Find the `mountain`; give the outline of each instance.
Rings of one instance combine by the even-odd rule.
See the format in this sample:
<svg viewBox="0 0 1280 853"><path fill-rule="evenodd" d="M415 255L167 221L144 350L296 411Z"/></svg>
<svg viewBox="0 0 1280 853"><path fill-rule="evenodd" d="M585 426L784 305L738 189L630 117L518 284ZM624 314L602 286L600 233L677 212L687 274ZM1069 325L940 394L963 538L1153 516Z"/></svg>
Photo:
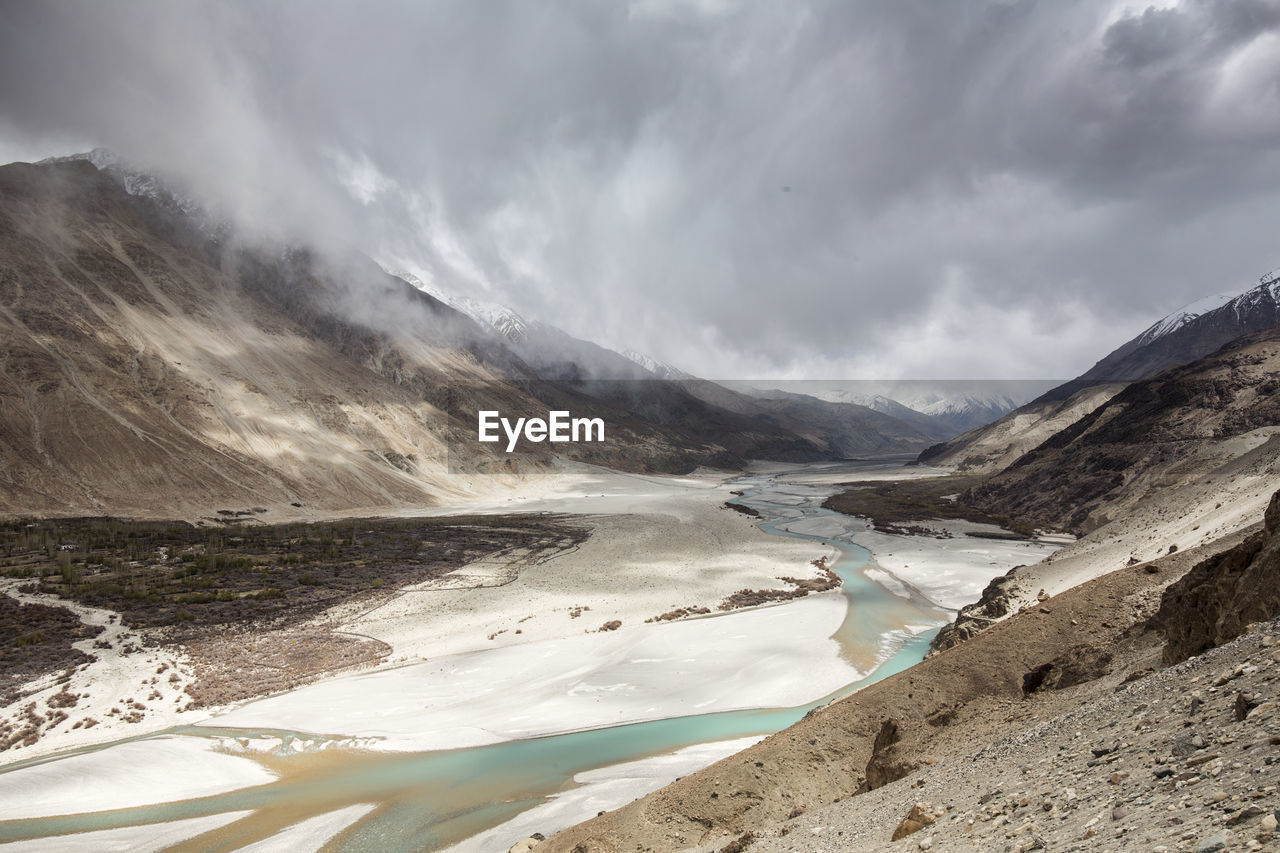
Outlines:
<svg viewBox="0 0 1280 853"><path fill-rule="evenodd" d="M990 423L1021 404L1021 400L1003 393L980 394L963 392L956 395L932 393L906 400L905 404L915 410L932 417L954 432L960 432Z"/></svg>
<svg viewBox="0 0 1280 853"><path fill-rule="evenodd" d="M428 285L411 274L400 272L396 275L458 309L505 339L506 344L543 378L572 383L576 389L700 441L721 444L736 456L796 462L874 454L912 452L952 433L931 417L894 403L890 411L875 410L852 401L828 401L804 395L781 392L748 395L698 377L636 351L617 352L573 336L552 325L523 317L507 307L454 294L436 285Z"/></svg>
<svg viewBox="0 0 1280 853"><path fill-rule="evenodd" d="M807 395L774 391L765 396L745 399L741 404L761 413L756 417L775 421L793 432L808 437L839 458L853 458L865 455L895 452L896 448L929 441L929 426L852 403L831 402ZM695 393L707 394L706 388ZM728 401L719 404L729 407Z"/></svg>
<svg viewBox="0 0 1280 853"><path fill-rule="evenodd" d="M700 465L737 467L750 457L805 462L856 452L916 452L930 440L900 421L853 407L826 412L819 426L768 407L719 407L612 351L509 312L483 324L355 253L262 243L210 221L157 184L85 157L0 167L0 465L6 487L0 494L0 513L199 516L248 503L282 513L420 506L510 487L514 479L542 475L562 458L634 471L686 472ZM604 418L611 428L603 444L564 444L516 459L475 441L475 412L483 407L525 417L557 409Z"/></svg>
<svg viewBox="0 0 1280 853"><path fill-rule="evenodd" d="M756 397L768 397L776 393L805 394L827 402L859 405L901 420L939 441L945 441L979 425L987 424L1041 394L1056 383L1034 380L792 380L757 383L738 381L723 384Z"/></svg>
<svg viewBox="0 0 1280 853"><path fill-rule="evenodd" d="M235 236L213 240L197 223L151 195L131 195L120 181L85 160L0 166L0 468L6 487L0 495L0 513L197 515L250 503L281 511L422 505L503 487L514 477L532 475L552 462L547 457L523 468L487 449L458 443L474 433L477 402L512 411L562 409L606 416L614 429L606 446L561 445L563 456L622 468L677 471L733 461L722 446L690 439L567 388L538 385L538 373L492 334L463 314L394 278L360 255L324 257L297 247L261 246ZM494 477L473 476L492 467Z"/></svg>
<svg viewBox="0 0 1280 853"><path fill-rule="evenodd" d="M964 501L987 511L1056 528L1085 533L1131 513L1138 504L1204 480L1228 482L1239 477L1236 461L1257 450L1280 458L1280 326L1238 338L1209 356L1131 384L997 473L961 496Z"/></svg>
<svg viewBox="0 0 1280 853"><path fill-rule="evenodd" d="M945 440L955 435L955 430L934 415L919 411L882 394L841 391L818 392L815 396L819 399L830 402L860 405L880 413L889 415L912 425L925 434L938 440Z"/></svg>
<svg viewBox="0 0 1280 853"><path fill-rule="evenodd" d="M514 310L500 304L457 294L435 284L428 284L411 273L400 271L393 274L475 320L477 324L499 336L509 348L546 379L575 380L595 379L604 380L648 380L672 378L650 370L637 359L570 335L557 327L537 320L526 318Z"/></svg>
<svg viewBox="0 0 1280 853"><path fill-rule="evenodd" d="M151 200L166 210L192 222L205 234L216 237L225 235L230 227L228 223L219 219L191 196L175 191L158 177L123 159L110 150L99 147L89 151L65 156L50 157L40 161L39 165L54 165L80 161L89 163L121 185L127 194Z"/></svg>
<svg viewBox="0 0 1280 853"><path fill-rule="evenodd" d="M441 302L468 316L483 328L487 328L510 345L518 344L525 339L530 322L513 310L497 303L475 299L468 296L456 294L435 284L426 282L412 273L401 270L388 270L388 273L404 281Z"/></svg>
<svg viewBox="0 0 1280 853"><path fill-rule="evenodd" d="M1255 287L1234 297L1212 296L1185 307L1165 317L1101 360L1074 381L1087 383L1128 382L1149 377L1166 368L1189 362L1209 354L1240 335L1280 325L1280 269L1262 276Z"/></svg>
<svg viewBox="0 0 1280 853"><path fill-rule="evenodd" d="M1256 286L1236 296L1210 296L1184 307L1157 321L1137 336L1106 356L1082 375L1058 386L985 427L979 427L924 451L919 458L920 463L978 473L992 473L1002 469L1032 447L1106 402L1129 382L1151 377L1165 369L1200 359L1238 337L1280 325L1280 270L1262 276Z"/></svg>
<svg viewBox="0 0 1280 853"><path fill-rule="evenodd" d="M1131 384L994 475L958 495L959 502L982 511L1013 515L1023 522L1086 534L1041 562L993 580L977 603L966 606L934 641L935 648L945 648L965 640L1022 607L1035 605L1042 593L1052 595L1122 567L1197 548L1208 548L1246 530L1262 516L1280 475L1280 333L1280 326L1237 339L1210 356Z"/></svg>
<svg viewBox="0 0 1280 853"><path fill-rule="evenodd" d="M634 350L626 349L621 352L622 355L640 366L658 378L674 380L687 380L694 379L694 376L670 364Z"/></svg>
<svg viewBox="0 0 1280 853"><path fill-rule="evenodd" d="M970 473L995 473L1007 467L1024 454L1106 402L1125 387L1122 382L1083 386L1066 398L1039 399L1019 407L987 425L975 428L959 436L926 449L918 458L920 463Z"/></svg>

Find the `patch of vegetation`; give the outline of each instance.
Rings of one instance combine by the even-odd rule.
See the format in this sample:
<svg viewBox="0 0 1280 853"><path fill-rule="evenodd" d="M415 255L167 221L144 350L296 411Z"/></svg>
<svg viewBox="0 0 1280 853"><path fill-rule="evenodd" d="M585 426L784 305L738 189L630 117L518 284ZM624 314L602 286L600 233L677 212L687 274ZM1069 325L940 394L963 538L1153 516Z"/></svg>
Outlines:
<svg viewBox="0 0 1280 853"><path fill-rule="evenodd" d="M727 501L723 504L727 508L751 517L760 518L761 516L760 512L752 507Z"/></svg>
<svg viewBox="0 0 1280 853"><path fill-rule="evenodd" d="M823 507L845 514L869 518L878 531L893 533L919 533L923 530L908 523L934 519L943 520L955 519L1001 526L1025 537L1033 535L1035 526L1028 522L992 515L963 502L963 493L984 479L975 475L954 475L946 477L884 482L880 481L844 483L845 491L832 496L823 502Z"/></svg>
<svg viewBox="0 0 1280 853"><path fill-rule="evenodd" d="M126 622L137 628L172 627L187 631L204 626L266 621L270 625L296 624L343 600L437 577L484 556L511 549L567 548L585 539L587 531L555 516L522 515L386 519L354 519L331 522L206 528L177 522L130 521L112 518L21 520L0 523L0 575L30 579L29 589L121 612ZM16 648L18 633L8 640Z"/></svg>
<svg viewBox="0 0 1280 853"><path fill-rule="evenodd" d="M725 598L716 608L721 611L727 611L805 597L812 592L823 592L840 587L842 582L838 574L828 566L825 557L811 562L819 572L819 576L815 578L801 579L790 576L781 576L777 579L791 585L791 589L742 589Z"/></svg>
<svg viewBox="0 0 1280 853"><path fill-rule="evenodd" d="M71 643L94 637L103 630L100 626L88 626L66 608L34 604L23 604L8 596L0 595L0 704L9 704L19 698L13 691L22 683L54 670L71 668L94 660L91 656L74 648Z"/></svg>

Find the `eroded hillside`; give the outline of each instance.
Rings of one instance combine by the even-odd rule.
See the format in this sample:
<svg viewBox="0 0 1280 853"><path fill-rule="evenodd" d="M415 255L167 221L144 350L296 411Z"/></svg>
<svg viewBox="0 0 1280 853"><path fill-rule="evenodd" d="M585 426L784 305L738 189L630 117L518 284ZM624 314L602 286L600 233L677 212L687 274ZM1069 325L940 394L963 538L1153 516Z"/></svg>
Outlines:
<svg viewBox="0 0 1280 853"><path fill-rule="evenodd" d="M215 507L257 504L289 514L295 509L347 511L427 504L503 487L531 470L476 452L449 460L449 442L473 431L479 404L508 409L587 408L611 417L614 444L578 448L582 460L635 470L686 470L723 457L723 448L673 433L564 389L552 389L536 399L519 386L535 376L523 362L468 318L357 256L322 258L310 251L238 243L226 234L208 235L193 221L149 198L136 197L86 161L12 165L0 168L0 462L0 514L123 514L171 518L210 514ZM496 476L449 476L448 461L474 472L487 466Z"/></svg>

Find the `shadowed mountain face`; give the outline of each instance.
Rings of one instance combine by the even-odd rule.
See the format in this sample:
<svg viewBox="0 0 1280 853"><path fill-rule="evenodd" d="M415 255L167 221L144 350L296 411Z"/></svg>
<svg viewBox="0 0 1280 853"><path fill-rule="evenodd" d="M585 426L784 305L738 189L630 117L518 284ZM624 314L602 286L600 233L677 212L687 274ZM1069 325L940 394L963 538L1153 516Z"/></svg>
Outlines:
<svg viewBox="0 0 1280 853"><path fill-rule="evenodd" d="M963 499L987 511L1055 527L1088 531L1123 513L1149 493L1220 475L1228 478L1233 461L1280 439L1280 327L1242 337L1210 356L1132 384L1019 459L1003 471L965 493Z"/></svg>
<svg viewBox="0 0 1280 853"><path fill-rule="evenodd" d="M1084 389L1104 384L1125 383L1149 378L1168 368L1189 363L1212 353L1238 337L1280 325L1280 275L1272 273L1262 277L1257 286L1221 305L1199 312L1178 311L1162 319L1102 359L1082 375L1048 392L1030 404L1064 400Z"/></svg>
<svg viewBox="0 0 1280 853"><path fill-rule="evenodd" d="M610 425L609 445L557 445L557 455L630 471L685 472L699 465L733 466L750 457L796 460L829 458L855 447L890 452L917 451L928 440L894 419L831 423L825 433L760 410L738 411L713 405L673 383L645 381L623 394L596 387L568 360L558 363L553 384L488 328L357 256L253 244L222 229L211 235L176 205L127 193L119 181L84 160L0 166L0 479L0 513L192 515L230 504L341 510L425 504L492 489L551 464L551 453L517 462L489 448L467 447L479 408L543 413L553 408L604 418ZM462 469L501 475L495 478L449 474L449 447L465 447Z"/></svg>
<svg viewBox="0 0 1280 853"><path fill-rule="evenodd" d="M816 395L776 392L744 393L692 375L638 353L623 354L574 337L549 324L528 319L507 308L449 293L405 273L399 275L419 289L434 291L496 335L543 379L568 385L695 440L719 443L736 457L798 462L872 454L912 452L934 441L956 434L939 420L888 400L892 409L882 410L851 400L830 400Z"/></svg>

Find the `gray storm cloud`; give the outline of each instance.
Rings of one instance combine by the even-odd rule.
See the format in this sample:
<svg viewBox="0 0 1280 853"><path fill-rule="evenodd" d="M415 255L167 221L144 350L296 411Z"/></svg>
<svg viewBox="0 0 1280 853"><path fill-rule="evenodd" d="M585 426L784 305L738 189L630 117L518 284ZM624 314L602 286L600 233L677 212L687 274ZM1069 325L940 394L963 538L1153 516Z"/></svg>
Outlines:
<svg viewBox="0 0 1280 853"><path fill-rule="evenodd" d="M637 349L714 377L1046 377L1074 375L1163 313L1208 293L1238 291L1280 259L1280 0L1130 4L1110 2L756 2L649 0L642 2L122 3L4 2L0 23L0 155L38 157L101 144L180 182L258 230L358 246L390 266L410 268L450 289L500 302L608 346Z"/></svg>

